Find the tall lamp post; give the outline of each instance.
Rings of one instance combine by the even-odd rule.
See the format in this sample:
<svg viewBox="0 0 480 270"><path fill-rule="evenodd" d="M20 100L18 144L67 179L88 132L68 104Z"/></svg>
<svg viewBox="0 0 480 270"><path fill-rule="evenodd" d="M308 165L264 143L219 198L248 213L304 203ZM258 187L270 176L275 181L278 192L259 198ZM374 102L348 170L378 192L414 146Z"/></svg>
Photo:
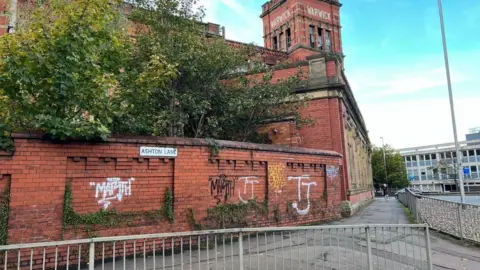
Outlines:
<svg viewBox="0 0 480 270"><path fill-rule="evenodd" d="M385 150L384 139L385 138L381 137L382 143L383 155L384 167L386 175L385 176L385 181L387 184L388 180L388 175L387 168L386 157Z"/></svg>
<svg viewBox="0 0 480 270"><path fill-rule="evenodd" d="M447 44L446 39L444 21L443 13L442 0L438 0L438 4L440 20L442 37L444 54L447 82L449 94L450 105L452 122L454 135L456 155L457 161L457 171L459 179L459 185L461 197L461 202L465 204L465 195L463 181L463 172L461 164L461 156L457 133L455 113L453 98L451 80L449 64Z"/></svg>

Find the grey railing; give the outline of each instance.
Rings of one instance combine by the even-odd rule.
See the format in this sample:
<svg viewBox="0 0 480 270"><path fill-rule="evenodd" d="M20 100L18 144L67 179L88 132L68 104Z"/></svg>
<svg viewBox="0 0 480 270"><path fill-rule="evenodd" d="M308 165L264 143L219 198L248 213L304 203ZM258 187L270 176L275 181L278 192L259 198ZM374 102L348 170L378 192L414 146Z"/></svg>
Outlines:
<svg viewBox="0 0 480 270"><path fill-rule="evenodd" d="M0 255L2 255L2 269L164 269L333 269L432 269L429 234L429 227L423 224L408 224L406 225L367 225L264 228L250 228L124 236L26 244L19 244L0 246Z"/></svg>
<svg viewBox="0 0 480 270"><path fill-rule="evenodd" d="M431 228L456 237L480 243L480 206L476 205L459 203L433 198L412 193L410 190L406 189L407 192L398 194L399 201L409 208L418 223L426 223Z"/></svg>

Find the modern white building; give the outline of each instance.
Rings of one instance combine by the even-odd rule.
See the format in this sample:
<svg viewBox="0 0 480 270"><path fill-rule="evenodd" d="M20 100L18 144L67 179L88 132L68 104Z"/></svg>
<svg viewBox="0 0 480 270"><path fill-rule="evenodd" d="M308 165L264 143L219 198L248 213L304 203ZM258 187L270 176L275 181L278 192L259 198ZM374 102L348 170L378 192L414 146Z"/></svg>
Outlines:
<svg viewBox="0 0 480 270"><path fill-rule="evenodd" d="M430 145L400 149L398 150L405 160L407 173L411 181L410 187L425 191L448 192L453 192L457 191L458 172L455 170L457 161L454 142L442 144ZM470 129L470 133L466 135L466 141L460 141L461 159L460 165L463 169L465 191L480 191L480 128Z"/></svg>

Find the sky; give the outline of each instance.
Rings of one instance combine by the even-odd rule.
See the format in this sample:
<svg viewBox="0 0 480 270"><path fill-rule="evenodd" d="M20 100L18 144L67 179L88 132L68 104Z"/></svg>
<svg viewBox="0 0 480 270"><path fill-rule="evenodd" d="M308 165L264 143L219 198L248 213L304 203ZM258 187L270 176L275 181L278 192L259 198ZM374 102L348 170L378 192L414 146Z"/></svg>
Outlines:
<svg viewBox="0 0 480 270"><path fill-rule="evenodd" d="M385 142L397 149L431 144L453 142L453 132L438 11L437 0L342 0L341 17L343 45L345 60L345 71L365 121L371 142L375 145L381 145L381 136ZM480 23L480 0L443 0L444 14L456 117L459 140L465 140L465 135L470 128L480 127L480 64ZM226 38L245 42L252 42L263 46L262 31L262 22L259 17L264 0L200 0L199 4L206 9L205 21L213 22L226 26Z"/></svg>

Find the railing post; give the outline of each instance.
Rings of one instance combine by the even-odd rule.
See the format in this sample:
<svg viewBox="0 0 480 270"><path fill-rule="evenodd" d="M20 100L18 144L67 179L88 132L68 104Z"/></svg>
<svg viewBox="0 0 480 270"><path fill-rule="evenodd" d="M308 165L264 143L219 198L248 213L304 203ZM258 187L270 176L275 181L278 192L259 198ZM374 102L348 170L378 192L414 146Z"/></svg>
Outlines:
<svg viewBox="0 0 480 270"><path fill-rule="evenodd" d="M240 270L244 270L244 262L243 245L243 234L240 230L239 235L239 268Z"/></svg>
<svg viewBox="0 0 480 270"><path fill-rule="evenodd" d="M429 227L426 223L425 226L425 241L426 249L427 265L427 269L429 270L433 270L432 260L431 255L431 247L430 238Z"/></svg>
<svg viewBox="0 0 480 270"><path fill-rule="evenodd" d="M95 244L92 240L90 243L89 256L89 270L94 270L95 251Z"/></svg>
<svg viewBox="0 0 480 270"><path fill-rule="evenodd" d="M368 268L369 270L373 270L373 264L372 266L373 261L372 258L371 241L371 237L370 226L368 226L364 229L366 230L366 236L367 252L367 256Z"/></svg>
<svg viewBox="0 0 480 270"><path fill-rule="evenodd" d="M461 239L464 240L464 236L463 223L463 219L462 215L463 205L464 204L460 203L458 205L458 218L460 234Z"/></svg>
<svg viewBox="0 0 480 270"><path fill-rule="evenodd" d="M418 203L419 197L415 196L414 199L415 217L417 223L421 223L420 219L419 218L418 209L417 205L418 207Z"/></svg>

